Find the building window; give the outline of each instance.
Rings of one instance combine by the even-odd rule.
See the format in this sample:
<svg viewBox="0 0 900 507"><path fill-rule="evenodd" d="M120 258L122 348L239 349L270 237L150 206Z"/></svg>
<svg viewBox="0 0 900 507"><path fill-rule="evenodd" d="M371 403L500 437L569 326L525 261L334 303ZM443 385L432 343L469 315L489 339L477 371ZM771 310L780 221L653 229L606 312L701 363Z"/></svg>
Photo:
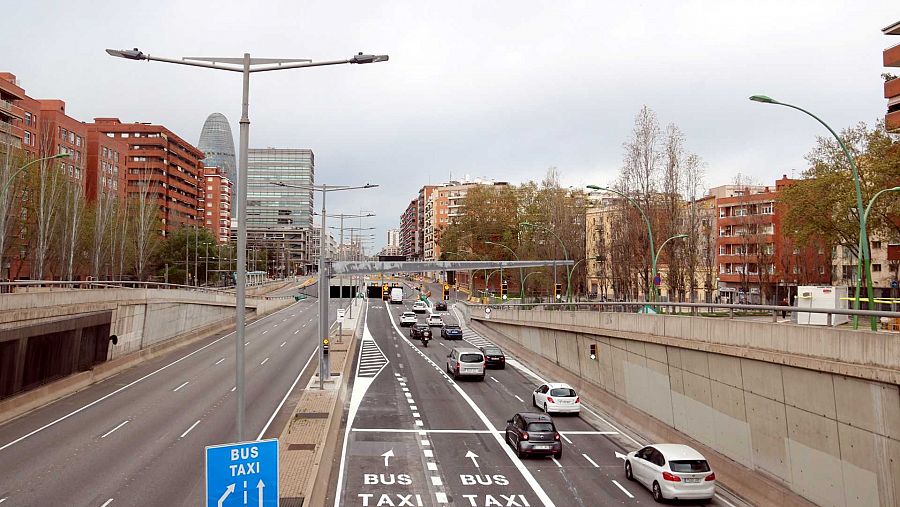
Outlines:
<svg viewBox="0 0 900 507"><path fill-rule="evenodd" d="M773 214L774 207L772 203L766 203L762 205L762 214Z"/></svg>
<svg viewBox="0 0 900 507"><path fill-rule="evenodd" d="M31 145L31 133L27 131L24 131L24 144L29 145Z"/></svg>
<svg viewBox="0 0 900 507"><path fill-rule="evenodd" d="M28 112L26 112L25 115L25 121L26 125L31 126L32 124L32 114Z"/></svg>
<svg viewBox="0 0 900 507"><path fill-rule="evenodd" d="M799 268L797 266L793 266L792 271L793 274L799 274Z"/></svg>
<svg viewBox="0 0 900 507"><path fill-rule="evenodd" d="M875 272L881 272L881 264L872 264L872 271Z"/></svg>
<svg viewBox="0 0 900 507"><path fill-rule="evenodd" d="M80 147L82 144L82 139L80 136L76 136L76 146Z"/></svg>
<svg viewBox="0 0 900 507"><path fill-rule="evenodd" d="M881 241L873 241L872 244L872 248L875 249L879 249L883 246L881 246Z"/></svg>
<svg viewBox="0 0 900 507"><path fill-rule="evenodd" d="M825 273L825 267L823 266L819 266L819 273L820 275L824 275Z"/></svg>

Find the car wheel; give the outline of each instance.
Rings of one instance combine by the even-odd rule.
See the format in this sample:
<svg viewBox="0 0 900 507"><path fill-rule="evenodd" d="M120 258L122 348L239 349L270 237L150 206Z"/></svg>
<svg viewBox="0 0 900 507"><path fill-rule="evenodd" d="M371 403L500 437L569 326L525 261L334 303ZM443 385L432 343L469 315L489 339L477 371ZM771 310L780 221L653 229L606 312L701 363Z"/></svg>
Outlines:
<svg viewBox="0 0 900 507"><path fill-rule="evenodd" d="M482 381L483 382L485 378L485 375L483 374L479 377L479 381Z"/></svg>
<svg viewBox="0 0 900 507"><path fill-rule="evenodd" d="M521 459L522 458L524 457L524 454L521 448L521 444L520 442L516 444L516 449L515 447L517 457Z"/></svg>
<svg viewBox="0 0 900 507"><path fill-rule="evenodd" d="M634 480L632 468L630 462L626 461L624 466L626 479L632 481Z"/></svg>
<svg viewBox="0 0 900 507"><path fill-rule="evenodd" d="M532 401L533 407L538 407L537 403L536 402L536 398L534 394L532 397Z"/></svg>
<svg viewBox="0 0 900 507"><path fill-rule="evenodd" d="M499 368L499 369L504 370L505 370L505 364L501 364Z"/></svg>
<svg viewBox="0 0 900 507"><path fill-rule="evenodd" d="M652 493L653 499L657 502L663 502L664 498L661 492L660 486L659 486L658 482L654 481L652 488Z"/></svg>
<svg viewBox="0 0 900 507"><path fill-rule="evenodd" d="M545 402L543 406L543 410L544 412L549 414L548 409L547 403Z"/></svg>
<svg viewBox="0 0 900 507"><path fill-rule="evenodd" d="M557 460L561 459L562 455L562 449L559 450L559 451L554 454L554 458Z"/></svg>

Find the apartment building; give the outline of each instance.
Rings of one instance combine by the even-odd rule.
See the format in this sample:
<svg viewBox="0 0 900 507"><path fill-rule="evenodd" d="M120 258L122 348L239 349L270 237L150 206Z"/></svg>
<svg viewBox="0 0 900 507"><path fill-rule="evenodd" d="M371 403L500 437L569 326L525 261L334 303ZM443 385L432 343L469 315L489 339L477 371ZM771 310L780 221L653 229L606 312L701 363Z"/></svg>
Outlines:
<svg viewBox="0 0 900 507"><path fill-rule="evenodd" d="M896 132L900 130L900 77L895 77L892 79L886 80L884 84L884 96L887 101L887 111L885 117L885 125L887 130ZM900 40L895 45L883 51L883 63L884 67L900 68ZM891 35L896 36L900 35L900 21L899 21L881 30L886 35Z"/></svg>
<svg viewBox="0 0 900 507"><path fill-rule="evenodd" d="M218 167L204 167L205 188L201 190L198 211L204 222L205 227L210 230L218 243L227 243L230 236L231 215L233 184Z"/></svg>
<svg viewBox="0 0 900 507"><path fill-rule="evenodd" d="M125 160L127 156L128 144L122 139L106 135L90 125L86 125L87 162L85 170L85 191L88 200L92 202L104 196L114 196L119 202L125 202L126 176Z"/></svg>

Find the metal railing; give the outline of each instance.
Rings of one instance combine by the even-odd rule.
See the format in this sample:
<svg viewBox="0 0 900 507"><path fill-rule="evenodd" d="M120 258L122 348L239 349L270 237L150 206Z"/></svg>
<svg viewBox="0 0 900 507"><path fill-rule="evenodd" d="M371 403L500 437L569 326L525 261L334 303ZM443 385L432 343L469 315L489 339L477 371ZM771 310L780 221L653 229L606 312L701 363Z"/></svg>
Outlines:
<svg viewBox="0 0 900 507"><path fill-rule="evenodd" d="M65 290L89 290L119 288L130 289L164 289L183 290L219 294L234 294L234 286L224 287L195 286L161 282L119 280L105 281L101 280L93 281L62 281L40 280L17 280L15 281L0 282L0 294L27 292L32 289ZM262 299L285 299L293 296L270 296L260 295L251 297ZM281 282L285 280L272 280L252 287L257 287L271 283Z"/></svg>
<svg viewBox="0 0 900 507"><path fill-rule="evenodd" d="M473 308L512 309L563 311L598 311L628 313L641 313L654 314L643 310L650 309L659 314L682 316L726 316L730 318L746 316L766 316L771 314L773 322L777 322L778 313L794 313L825 314L828 327L833 325L835 315L900 319L900 312L894 311L844 309L838 308L819 308L788 306L736 304L672 302L627 301L625 302L588 302L566 303L505 303L493 304L465 303ZM680 311L686 308L686 312Z"/></svg>

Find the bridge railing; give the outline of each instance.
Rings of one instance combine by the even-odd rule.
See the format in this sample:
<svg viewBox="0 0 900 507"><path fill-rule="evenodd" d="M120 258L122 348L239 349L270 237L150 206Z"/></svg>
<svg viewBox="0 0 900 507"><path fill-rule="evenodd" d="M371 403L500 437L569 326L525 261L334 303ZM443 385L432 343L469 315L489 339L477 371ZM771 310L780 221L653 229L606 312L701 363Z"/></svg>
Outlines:
<svg viewBox="0 0 900 507"><path fill-rule="evenodd" d="M68 280L64 281L44 280L17 280L0 282L0 294L23 292L106 289L153 289L184 290L217 294L233 294L235 290L234 286L224 287L195 286L161 282L124 280ZM268 296L260 295L251 297L266 299L285 299L293 296ZM282 282L285 280L271 280L266 283Z"/></svg>

